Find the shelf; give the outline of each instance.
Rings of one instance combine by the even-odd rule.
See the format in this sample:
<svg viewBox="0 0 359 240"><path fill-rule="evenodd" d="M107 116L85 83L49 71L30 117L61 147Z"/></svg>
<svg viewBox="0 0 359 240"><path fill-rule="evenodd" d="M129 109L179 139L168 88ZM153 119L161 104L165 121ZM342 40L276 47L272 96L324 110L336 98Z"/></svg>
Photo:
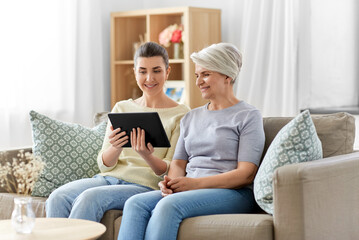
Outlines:
<svg viewBox="0 0 359 240"><path fill-rule="evenodd" d="M133 58L136 47L141 38L146 41L159 42L159 34L167 27L174 24L178 25L182 24L184 29L184 39L182 49L183 59L174 59L174 49L173 44L166 48L169 56L169 62L171 70L168 81L183 81L185 96L185 104L192 108L203 105L207 102L201 98L201 94L196 85L196 79L194 73L195 66L190 58L190 54L214 43L221 42L221 11L217 9L186 7L174 7L176 8L152 9L111 13L111 105L114 106L116 102L130 98L135 98L140 96L141 92L137 85L133 71L134 62Z"/></svg>
<svg viewBox="0 0 359 240"><path fill-rule="evenodd" d="M120 60L118 61L114 61L115 66L116 65L127 64L132 64L133 66L134 62L133 60ZM185 60L183 59L169 59L169 63L172 64L181 64L185 63Z"/></svg>
<svg viewBox="0 0 359 240"><path fill-rule="evenodd" d="M185 63L185 60L183 59L169 59L169 63L172 64L181 63L179 64Z"/></svg>
<svg viewBox="0 0 359 240"><path fill-rule="evenodd" d="M112 31L115 39L121 39L121 44L113 43L114 48L112 50L114 54L114 61L133 59L133 43L140 41L140 35L145 37L146 29L146 16L130 16L125 18L121 17L117 18L112 18Z"/></svg>
<svg viewBox="0 0 359 240"><path fill-rule="evenodd" d="M121 64L126 65L130 65L128 64L133 65L134 63L134 61L132 60L121 60L119 61L114 61L114 64L117 65L123 65Z"/></svg>

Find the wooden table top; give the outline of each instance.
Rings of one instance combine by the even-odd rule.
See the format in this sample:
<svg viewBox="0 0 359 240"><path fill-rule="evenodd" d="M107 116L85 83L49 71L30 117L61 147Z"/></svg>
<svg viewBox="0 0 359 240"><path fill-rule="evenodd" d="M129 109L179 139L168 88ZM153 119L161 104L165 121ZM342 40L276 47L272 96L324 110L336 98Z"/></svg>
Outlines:
<svg viewBox="0 0 359 240"><path fill-rule="evenodd" d="M11 220L0 220L0 239L3 240L63 240L75 240L96 239L102 235L105 232L106 228L103 224L91 221L78 219L58 218L36 218L35 225L32 233L28 234L22 234L16 233L11 224Z"/></svg>

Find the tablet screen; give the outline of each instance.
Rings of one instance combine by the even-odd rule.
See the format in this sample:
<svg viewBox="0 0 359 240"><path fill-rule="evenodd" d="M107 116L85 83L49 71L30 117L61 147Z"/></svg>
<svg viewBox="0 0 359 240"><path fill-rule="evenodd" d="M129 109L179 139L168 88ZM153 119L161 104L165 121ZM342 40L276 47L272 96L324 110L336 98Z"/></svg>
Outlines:
<svg viewBox="0 0 359 240"><path fill-rule="evenodd" d="M125 131L130 138L130 133L134 127L135 129L139 127L145 130L145 139L146 145L149 141L153 147L165 147L167 148L171 146L161 121L157 112L136 112L134 113L109 113L108 116L114 129L121 128L121 131ZM130 139L123 147L131 147Z"/></svg>

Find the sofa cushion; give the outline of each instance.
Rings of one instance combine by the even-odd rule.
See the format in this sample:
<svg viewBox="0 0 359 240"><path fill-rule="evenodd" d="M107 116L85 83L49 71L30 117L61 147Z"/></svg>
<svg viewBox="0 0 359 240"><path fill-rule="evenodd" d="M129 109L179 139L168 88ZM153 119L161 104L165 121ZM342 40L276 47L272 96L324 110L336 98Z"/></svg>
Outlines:
<svg viewBox="0 0 359 240"><path fill-rule="evenodd" d="M30 115L30 119L32 127L33 147L33 153L41 157L45 163L45 167L36 183L32 192L32 196L38 196L47 197L54 190L64 184L79 179L93 176L99 172L97 164L97 155L101 148L106 129L106 123L104 122L97 126L91 129L77 124L63 122L55 120L31 110Z"/></svg>
<svg viewBox="0 0 359 240"><path fill-rule="evenodd" d="M309 111L304 111L292 120L281 129L272 142L259 168L254 181L254 192L255 198L259 206L268 213L273 214L273 190L272 185L273 173L278 167L289 164L310 161L322 158L322 145L319 139L314 125L310 115Z"/></svg>
<svg viewBox="0 0 359 240"><path fill-rule="evenodd" d="M351 115L347 113L342 112L338 113L322 115L311 115L313 121L317 132L318 136L322 143L323 153L324 158L338 155L347 154L353 152L353 148L355 137L355 118ZM264 150L263 155L264 156L269 146L281 128L294 118L292 117L265 117L263 120L265 134L266 138Z"/></svg>
<svg viewBox="0 0 359 240"><path fill-rule="evenodd" d="M273 218L267 214L220 214L218 215L213 215L194 217L183 220L180 226L177 239L180 240L190 240L188 239L204 240L231 239L244 240L253 239L270 240L274 239Z"/></svg>
<svg viewBox="0 0 359 240"><path fill-rule="evenodd" d="M121 218L123 210L119 210L113 209L114 210L110 210L106 211L102 219L101 218L101 223L105 225L106 226L106 230L105 233L97 240L105 240L112 239L117 240L117 238L119 231L120 226L122 217Z"/></svg>

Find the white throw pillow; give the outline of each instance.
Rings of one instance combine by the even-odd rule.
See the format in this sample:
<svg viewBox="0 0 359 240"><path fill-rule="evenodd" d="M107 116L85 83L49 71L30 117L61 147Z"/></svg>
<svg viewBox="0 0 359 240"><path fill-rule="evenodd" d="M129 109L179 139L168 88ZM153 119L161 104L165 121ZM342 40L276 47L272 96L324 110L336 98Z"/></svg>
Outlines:
<svg viewBox="0 0 359 240"><path fill-rule="evenodd" d="M274 213L273 204L273 190L272 183L274 171L279 167L289 164L304 162L315 160L322 158L322 145L319 139L314 125L308 110L306 110L293 119L280 130L270 145L264 157L254 181L254 193L255 199L259 206L265 211L270 214Z"/></svg>

